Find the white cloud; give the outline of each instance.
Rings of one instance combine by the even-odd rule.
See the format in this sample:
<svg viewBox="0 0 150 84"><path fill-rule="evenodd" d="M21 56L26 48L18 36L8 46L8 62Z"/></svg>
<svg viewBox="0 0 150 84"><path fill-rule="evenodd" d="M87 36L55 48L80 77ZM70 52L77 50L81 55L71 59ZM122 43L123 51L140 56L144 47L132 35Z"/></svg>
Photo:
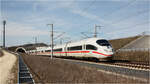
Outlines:
<svg viewBox="0 0 150 84"><path fill-rule="evenodd" d="M89 19L89 22L91 20L96 21L104 25L109 25L110 23L111 22L107 21L100 17L96 15L92 14L88 12L83 11L79 9L71 9L73 10L69 10L74 14L77 14L88 19Z"/></svg>
<svg viewBox="0 0 150 84"><path fill-rule="evenodd" d="M63 29L71 28L71 27L73 24L71 22L67 21L64 19L59 18L55 16L47 17L46 16L34 15L35 16L31 16L26 18L28 23L33 23L30 25L37 26L41 26L46 27L46 24L54 24L54 27L56 27L60 29L60 30ZM67 28L64 28L64 26L66 26L67 24Z"/></svg>
<svg viewBox="0 0 150 84"><path fill-rule="evenodd" d="M72 6L74 2L75 1L77 0L35 0L35 1L33 4L33 9L34 11L38 10L38 6L42 7L46 9L47 9L47 11L53 10L59 8L68 8L72 7ZM31 1L32 0L30 0L30 1ZM50 3L51 3L51 4L50 5ZM52 4L53 3L55 4ZM33 1L34 1L34 0L33 0Z"/></svg>
<svg viewBox="0 0 150 84"><path fill-rule="evenodd" d="M6 32L7 30L7 36L11 36L20 37L24 36L23 37L27 36L31 36L44 35L48 35L48 31L44 30L38 30L31 26L28 26L23 24L10 22L7 26Z"/></svg>
<svg viewBox="0 0 150 84"><path fill-rule="evenodd" d="M99 19L99 17L95 15L93 15L89 13L79 10L72 10L72 13L77 14L83 17L85 17L92 20Z"/></svg>
<svg viewBox="0 0 150 84"><path fill-rule="evenodd" d="M120 35L126 35L127 38L129 34L130 35L134 35L135 32L137 34L135 35L142 33L144 31L149 31L148 28L148 24L139 24L141 25L134 26L124 27L120 29L116 29L115 31L111 31L104 34L111 36L114 35L118 35L116 36L120 37Z"/></svg>
<svg viewBox="0 0 150 84"><path fill-rule="evenodd" d="M66 11L67 10L73 14L79 15L80 16L84 18L86 18L90 21L96 21L104 26L104 28L106 28L105 26L108 26L108 24L109 26L110 31L107 31L107 35L112 36L114 35L114 37L117 36L119 37L120 34L124 32L130 32L130 29L119 28L122 27L127 27L131 25L135 24L136 21L126 21L120 22L114 25L113 25L109 25L111 20L106 20L99 16L88 11L82 11L79 5L77 4L79 0L27 0L25 1L36 1L33 4L32 8L34 12L31 12L31 16L21 17L23 21L22 23L19 19L20 22L15 22L17 21L10 22L7 26L7 35L10 36L20 37L24 36L27 37L41 35L49 35L49 27L48 27L45 25L49 23L51 24L53 23L55 28L60 28L57 30L61 31L65 31L69 29L67 28L74 28L71 26L75 25L71 22L69 22L64 18L58 17L50 12L53 12L51 11L57 9L61 10L63 7ZM39 26L42 26L47 28L46 30L40 29ZM80 0L81 1L94 1L92 0ZM109 1L121 1L119 0L106 0ZM43 10L38 10L39 7L42 7ZM55 2L56 3L52 6L51 2ZM95 0L98 1L107 1L105 0ZM17 14L11 14L10 15L14 16ZM43 14L45 13L49 13L49 17L48 14ZM9 19L11 18L13 17L9 17ZM26 22L26 23L23 22L27 21ZM21 0L17 0L19 1ZM124 11L123 9L122 11ZM66 15L65 17L67 17ZM73 37L75 37L74 35ZM27 24L29 25L26 25ZM39 28L36 28L37 27Z"/></svg>

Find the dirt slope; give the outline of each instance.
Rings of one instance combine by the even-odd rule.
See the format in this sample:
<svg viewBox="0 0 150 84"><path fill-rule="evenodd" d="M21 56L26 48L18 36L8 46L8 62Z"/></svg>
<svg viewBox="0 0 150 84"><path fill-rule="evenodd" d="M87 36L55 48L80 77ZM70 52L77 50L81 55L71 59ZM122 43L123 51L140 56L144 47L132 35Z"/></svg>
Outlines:
<svg viewBox="0 0 150 84"><path fill-rule="evenodd" d="M145 36L129 44L122 49L130 49L134 48L135 49L146 48L150 48L150 36L146 35L148 36Z"/></svg>
<svg viewBox="0 0 150 84"><path fill-rule="evenodd" d="M13 66L15 63L17 59L16 56L5 51L3 51L4 55L5 56L0 57L0 84L7 84L9 80L9 77L10 79L12 75L10 74L11 72L11 68L12 70Z"/></svg>
<svg viewBox="0 0 150 84"><path fill-rule="evenodd" d="M123 47L134 40L135 40L141 36L133 36L135 37L122 38L118 39L110 40L109 41L112 45L115 50L117 50Z"/></svg>

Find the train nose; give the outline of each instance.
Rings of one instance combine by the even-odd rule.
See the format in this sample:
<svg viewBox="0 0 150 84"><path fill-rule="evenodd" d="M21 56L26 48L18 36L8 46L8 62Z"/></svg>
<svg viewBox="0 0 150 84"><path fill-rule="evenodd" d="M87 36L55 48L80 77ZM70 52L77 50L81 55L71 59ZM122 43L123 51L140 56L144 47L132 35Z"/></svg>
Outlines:
<svg viewBox="0 0 150 84"><path fill-rule="evenodd" d="M105 49L103 50L107 53L110 53L114 51L111 49Z"/></svg>
<svg viewBox="0 0 150 84"><path fill-rule="evenodd" d="M108 53L111 52L113 52L113 50L111 46L107 46L103 47L104 51Z"/></svg>

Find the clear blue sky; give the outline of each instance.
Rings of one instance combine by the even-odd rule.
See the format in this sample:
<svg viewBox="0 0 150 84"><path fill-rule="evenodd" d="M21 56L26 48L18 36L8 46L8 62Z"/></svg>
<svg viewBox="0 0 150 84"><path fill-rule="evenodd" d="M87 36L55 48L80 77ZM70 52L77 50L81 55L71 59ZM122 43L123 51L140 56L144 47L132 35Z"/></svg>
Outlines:
<svg viewBox="0 0 150 84"><path fill-rule="evenodd" d="M2 44L2 20L6 19L7 23L6 29L7 35L6 41L8 46L15 45L17 45L27 43L33 43L33 39L34 37L38 37L38 42L50 43L50 26L45 25L54 23L54 27L55 31L62 32L66 32L63 37L68 38L72 40L78 40L83 38L84 36L80 33L83 32L87 32L88 37L93 35L89 32L94 32L94 24L96 24L102 26L100 30L98 30L99 34L98 37L102 37L108 39L113 39L120 38L137 35L145 31L149 31L149 19L150 7L149 9L150 1L148 0L1 0L0 17L1 24L0 35L1 39L0 44ZM55 36L56 36L60 33L56 33ZM57 42L60 40L56 40Z"/></svg>

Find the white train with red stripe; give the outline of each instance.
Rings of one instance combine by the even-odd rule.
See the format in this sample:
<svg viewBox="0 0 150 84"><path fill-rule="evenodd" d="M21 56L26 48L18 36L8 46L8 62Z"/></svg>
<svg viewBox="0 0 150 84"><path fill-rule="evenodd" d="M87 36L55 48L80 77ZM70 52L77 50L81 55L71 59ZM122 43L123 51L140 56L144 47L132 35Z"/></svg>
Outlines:
<svg viewBox="0 0 150 84"><path fill-rule="evenodd" d="M60 45L54 46L53 52L54 56L65 57L71 57L69 56L76 57L80 57L84 58L82 57L91 58L104 59L108 59L112 58L113 54L114 54L113 49L111 45L107 40L100 38L91 38L83 40L80 41L67 43L63 45ZM43 48L35 50L29 51L28 52L28 53L32 53L37 52L36 54L41 55L51 55L51 47L46 47L48 48Z"/></svg>

